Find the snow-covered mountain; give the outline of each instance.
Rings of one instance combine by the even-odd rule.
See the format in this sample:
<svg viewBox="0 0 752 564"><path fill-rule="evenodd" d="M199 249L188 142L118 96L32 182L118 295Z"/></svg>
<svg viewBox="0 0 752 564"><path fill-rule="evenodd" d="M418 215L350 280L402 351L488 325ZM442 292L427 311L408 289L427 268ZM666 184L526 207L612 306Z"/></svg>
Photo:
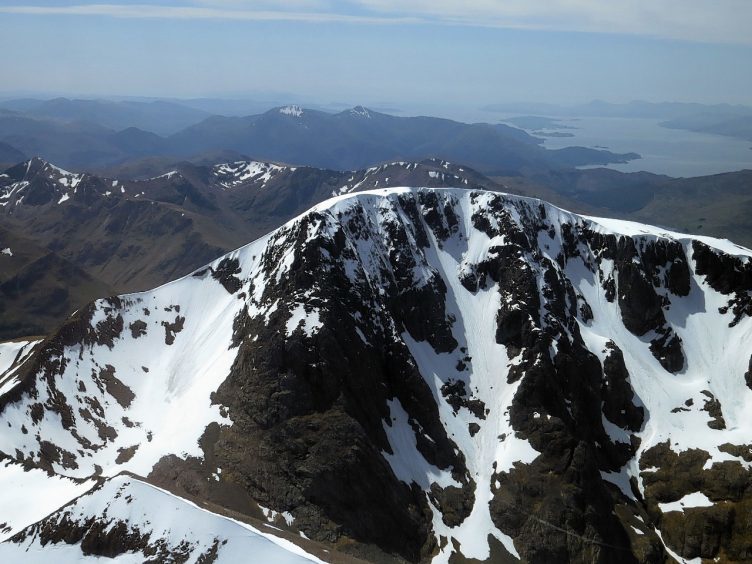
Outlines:
<svg viewBox="0 0 752 564"><path fill-rule="evenodd" d="M458 555L474 560L546 562L658 562L704 558L743 562L752 558L751 481L752 321L752 252L725 241L682 235L635 223L578 216L536 200L472 189L393 188L343 194L318 205L265 236L176 281L147 292L102 299L75 313L57 332L19 356L0 377L0 450L7 459L0 480L34 483L45 471L62 486L44 514L0 515L9 531L0 554L17 555L28 548L36 554L148 554L140 540L147 534L166 550L191 545L191 559L216 548L220 557L257 541L258 531L202 511L230 512L240 520L269 519L292 536L368 560L450 562ZM142 517L165 504L174 504L181 520ZM105 543L81 532L92 523L107 523ZM60 510L56 508L96 481L98 487ZM202 510L172 496L202 504Z"/></svg>
<svg viewBox="0 0 752 564"><path fill-rule="evenodd" d="M33 158L11 167L0 175L0 208L5 215L18 215L22 205L33 207L36 212L45 205L72 203L78 200L91 205L95 198L126 199L141 199L184 206L189 202L200 207L217 207L224 192L234 193L260 190L264 188L278 189L292 183L302 184L303 178L310 184L309 191L324 190L326 197L350 192L394 186L395 181L410 181L415 184L431 187L446 187L452 185L467 187L488 187L493 181L469 168L439 159L427 159L421 162L397 161L354 171L339 171L250 160L243 160L206 166L181 163L174 169L150 178L135 180L112 179L82 172L70 172L39 158Z"/></svg>
<svg viewBox="0 0 752 564"><path fill-rule="evenodd" d="M61 204L66 202L81 189L81 195L92 190L87 186L88 182L81 183L87 178L96 180L94 189L100 188L101 181L95 177L81 173L73 173L60 168L39 158L33 158L10 168L0 175L0 204L5 214L12 213L12 208L25 202L28 205L39 206L52 201ZM83 190L86 186L89 190Z"/></svg>

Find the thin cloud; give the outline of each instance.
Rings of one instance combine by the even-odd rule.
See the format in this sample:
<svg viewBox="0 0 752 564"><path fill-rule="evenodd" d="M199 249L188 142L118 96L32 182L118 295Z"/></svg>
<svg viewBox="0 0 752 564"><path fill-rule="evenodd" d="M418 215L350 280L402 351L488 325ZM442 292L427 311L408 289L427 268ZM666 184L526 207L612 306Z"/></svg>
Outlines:
<svg viewBox="0 0 752 564"><path fill-rule="evenodd" d="M752 44L752 3L748 0L628 0L614 1L592 0L371 0L348 0L351 5L384 15L415 15L441 22L494 27L528 28L555 31L565 31L643 35L672 39L706 42Z"/></svg>
<svg viewBox="0 0 752 564"><path fill-rule="evenodd" d="M403 17L373 16L323 12L300 12L286 11L229 9L189 6L174 6L119 4L86 4L84 5L56 6L0 6L0 13L45 16L55 15L68 16L98 16L129 19L242 20L253 21L294 21L318 23L346 23L395 24L420 23L421 19L407 16Z"/></svg>
<svg viewBox="0 0 752 564"><path fill-rule="evenodd" d="M63 6L0 6L0 13L44 15L99 16L122 18L193 19L261 21L292 21L318 23L385 24L432 24L612 34L639 35L698 42L730 43L752 45L752 3L748 0L625 0L618 2L606 2L602 0L362 0L283 0L279 2L236 0L187 0L190 5L128 4L83 4Z"/></svg>

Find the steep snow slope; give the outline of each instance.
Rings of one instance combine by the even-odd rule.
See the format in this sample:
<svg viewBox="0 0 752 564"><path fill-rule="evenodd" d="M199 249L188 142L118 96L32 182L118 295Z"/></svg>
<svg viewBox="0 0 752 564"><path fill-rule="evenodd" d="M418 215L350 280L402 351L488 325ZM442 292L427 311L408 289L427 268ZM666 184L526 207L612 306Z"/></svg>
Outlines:
<svg viewBox="0 0 752 564"><path fill-rule="evenodd" d="M72 499L88 490L96 483L92 480L77 481L55 475L51 476L39 469L29 469L8 460L0 461L0 533L0 543L24 528L47 516Z"/></svg>
<svg viewBox="0 0 752 564"><path fill-rule="evenodd" d="M209 423L225 421L218 406L211 404L210 395L228 375L236 350L228 348L232 337L232 321L243 304L205 269L205 276L190 276L150 292L100 300L73 316L55 336L42 344L36 374L11 392L22 401L5 406L1 418L5 429L0 438L0 451L21 456L57 473L73 477L84 477L96 474L113 475L125 469L145 476L162 456L173 453L184 456L201 454L196 440ZM244 249L247 269L253 271L266 241L262 239ZM222 267L236 255L232 254L214 264L216 278L223 275ZM33 425L34 433L28 433L25 426Z"/></svg>
<svg viewBox="0 0 752 564"><path fill-rule="evenodd" d="M10 369L19 366L30 354L34 346L41 341L36 340L19 340L0 343L0 395L13 385L11 378L13 373Z"/></svg>
<svg viewBox="0 0 752 564"><path fill-rule="evenodd" d="M0 561L7 562L45 563L49 562L66 563L102 561L91 552L98 548L117 562L139 563L149 561L236 563L249 560L285 564L321 562L292 543L235 520L208 512L187 501L137 479L122 475L110 479L14 537L12 542L0 543ZM129 537L129 551L119 554L118 537Z"/></svg>
<svg viewBox="0 0 752 564"><path fill-rule="evenodd" d="M151 480L251 515L259 507L283 516L287 526L321 542L344 543L359 556L447 562L454 553L481 560L664 562L668 549L682 558L750 559L752 531L743 517L752 505L750 432L752 305L752 252L723 241L677 234L638 224L577 216L536 200L477 190L396 188L341 195L316 206L265 237L180 280L148 292L101 300L74 316L18 370L24 381L0 398L0 451L13 458L69 477L113 476L127 469Z"/></svg>

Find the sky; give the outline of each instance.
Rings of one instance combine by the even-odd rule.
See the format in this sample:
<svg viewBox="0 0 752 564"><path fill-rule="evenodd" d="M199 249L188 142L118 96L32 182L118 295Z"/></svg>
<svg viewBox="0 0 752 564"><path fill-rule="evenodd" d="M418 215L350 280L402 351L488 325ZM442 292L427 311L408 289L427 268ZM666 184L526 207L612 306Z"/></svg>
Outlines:
<svg viewBox="0 0 752 564"><path fill-rule="evenodd" d="M35 0L0 0L0 96L25 95L199 97L286 97L323 104L332 103L378 105L473 106L519 101L571 104L600 99L619 103L633 100L752 104L752 0L413 0L156 0L99 2Z"/></svg>

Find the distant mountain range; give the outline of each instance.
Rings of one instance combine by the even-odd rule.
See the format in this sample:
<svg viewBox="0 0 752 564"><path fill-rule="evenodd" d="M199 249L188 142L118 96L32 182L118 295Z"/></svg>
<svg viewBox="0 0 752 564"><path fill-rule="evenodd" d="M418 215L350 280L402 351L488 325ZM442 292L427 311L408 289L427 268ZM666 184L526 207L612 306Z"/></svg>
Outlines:
<svg viewBox="0 0 752 564"><path fill-rule="evenodd" d="M234 151L260 159L342 170L354 170L393 160L419 160L435 157L465 163L485 173L515 174L530 169L558 169L584 165L624 162L640 157L635 153L617 154L605 150L577 147L549 150L542 147L542 140L514 127L498 124L470 124L432 117L398 117L376 112L360 106L337 113L330 113L293 106L278 107L261 114L244 117L207 116L200 111L165 102L142 103L75 101L62 99L39 103L17 101L0 110L0 140L6 148L27 156L39 156L65 167L92 171L148 157L188 158L209 152ZM173 131L179 124L192 124L168 135L161 135L147 127L150 123L161 124L161 131Z"/></svg>
<svg viewBox="0 0 752 564"><path fill-rule="evenodd" d="M212 113L171 101L157 100L147 102L135 101L122 101L56 98L51 100L21 99L0 101L0 109L39 119L48 119L66 122L81 122L100 126L117 131L133 127L150 131L162 135L169 135L209 117Z"/></svg>

